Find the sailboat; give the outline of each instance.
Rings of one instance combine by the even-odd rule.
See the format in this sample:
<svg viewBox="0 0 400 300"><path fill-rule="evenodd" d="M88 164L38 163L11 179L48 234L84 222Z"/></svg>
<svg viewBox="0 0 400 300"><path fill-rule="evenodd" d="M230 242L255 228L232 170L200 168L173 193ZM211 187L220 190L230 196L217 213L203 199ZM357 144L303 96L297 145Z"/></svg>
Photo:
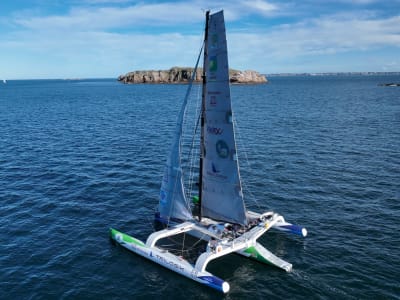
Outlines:
<svg viewBox="0 0 400 300"><path fill-rule="evenodd" d="M127 249L173 271L226 294L230 289L229 283L206 270L208 264L213 260L231 253L235 253L282 269L288 272L292 271L292 265L272 253L256 241L272 228L296 234L304 237L308 234L305 228L286 222L282 216L272 211L259 213L247 210L244 199L237 155L235 134L230 93L227 45L223 11L212 14L207 10L206 17L203 50L203 76L200 119L200 150L198 184L194 185L198 193L195 204L188 199L184 182L184 173L182 169L182 158L181 141L183 121L187 106L187 97L191 86L190 84L178 117L174 138L163 176L159 199L158 210L155 215L156 221L163 223L166 227L150 234L145 242L111 228L110 233L112 239ZM177 255L157 244L160 240L187 233L205 241L206 245L204 250L193 263L181 256ZM201 56L200 54L196 64L196 70ZM193 82L196 71L192 75Z"/></svg>

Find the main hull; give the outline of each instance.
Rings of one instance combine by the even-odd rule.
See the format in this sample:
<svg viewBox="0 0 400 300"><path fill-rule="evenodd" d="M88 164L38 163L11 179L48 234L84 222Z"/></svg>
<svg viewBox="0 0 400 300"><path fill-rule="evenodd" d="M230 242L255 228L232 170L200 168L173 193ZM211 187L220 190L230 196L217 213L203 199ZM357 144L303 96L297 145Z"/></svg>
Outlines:
<svg viewBox="0 0 400 300"><path fill-rule="evenodd" d="M224 293L228 292L230 288L229 284L225 281L214 275L206 271L200 271L187 261L175 255L157 247L149 247L143 242L135 238L114 229L110 229L110 235L112 239L125 248L164 267L184 276L197 282L217 290Z"/></svg>

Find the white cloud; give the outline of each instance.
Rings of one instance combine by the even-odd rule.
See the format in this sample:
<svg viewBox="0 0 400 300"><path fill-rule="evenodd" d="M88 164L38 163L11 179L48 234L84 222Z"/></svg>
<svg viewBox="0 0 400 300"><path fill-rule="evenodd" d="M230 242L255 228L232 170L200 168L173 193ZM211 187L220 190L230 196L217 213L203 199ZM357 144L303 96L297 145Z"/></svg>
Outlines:
<svg viewBox="0 0 400 300"><path fill-rule="evenodd" d="M150 4L141 3L124 7L74 7L67 14L39 17L36 10L34 17L26 12L16 17L14 24L20 25L18 31L4 32L0 44L0 52L3 66L9 66L10 72L18 66L23 73L24 63L27 73L37 69L48 70L53 77L61 76L70 77L113 76L136 69L162 69L177 65L193 65L202 40L203 17L202 8L207 8L204 1ZM400 15L378 19L376 14L369 12L352 13L328 15L295 23L265 28L259 27L249 32L245 24L235 31L228 26L227 31L231 67L242 69L254 69L267 73L273 68L277 71L286 69L306 68L304 61L314 61L317 56L326 57L320 68L332 66L335 56L356 51L366 52L385 47L400 48ZM232 22L239 19L244 14L267 18L272 14L282 14L282 8L265 1L259 0L251 2L232 1L228 7L226 1L217 1L213 3L214 8L226 6L225 17ZM392 57L384 57L378 61L388 69L400 66L392 63L398 61ZM124 28L122 32L112 32L116 28ZM104 0L87 0L94 2Z"/></svg>
<svg viewBox="0 0 400 300"><path fill-rule="evenodd" d="M47 29L67 28L70 30L78 29L79 30L105 29L121 28L131 28L136 25L145 26L159 26L175 24L181 24L197 22L203 19L201 8L189 2L184 2L180 3L169 3L147 4L140 3L135 5L121 7L117 6L93 7L75 7L71 8L68 14L62 15L36 16L29 16L26 12L16 17L13 22L23 27L38 30Z"/></svg>
<svg viewBox="0 0 400 300"><path fill-rule="evenodd" d="M31 16L26 12L16 16L12 23L28 28L37 30L44 29L68 28L70 31L77 27L81 30L99 29L128 28L131 26L153 26L178 25L183 26L204 21L203 12L208 9L215 11L225 8L225 15L227 20L233 21L250 14L257 15L270 15L274 12L278 12L278 6L267 2L263 0L247 1L225 1L216 1L211 5L205 1L189 1L175 2L153 3L147 4L141 2L133 5L123 6L82 6L72 7L68 14L63 15L37 16ZM124 0L86 0L86 3L124 3Z"/></svg>
<svg viewBox="0 0 400 300"><path fill-rule="evenodd" d="M8 57L3 67L17 65L26 57L31 57L21 68L27 69L30 73L42 70L50 70L51 74L42 77L94 77L103 76L116 77L123 73L137 69L167 69L174 65L184 65L191 66L194 62L202 41L200 36L186 36L179 34L171 33L155 35L147 34L122 34L91 31L92 32L65 32L61 34L54 32L49 32L44 35L40 33L35 34L24 32L20 32L11 39L0 41L0 54L4 51L15 54ZM13 66L13 72L17 71Z"/></svg>
<svg viewBox="0 0 400 300"><path fill-rule="evenodd" d="M244 47L254 49L261 49L270 55L278 57L292 57L304 55L327 54L332 54L345 51L365 50L372 48L389 46L400 47L400 16L396 16L391 18L378 20L348 19L338 19L334 17L326 17L312 20L308 22L279 26L269 31L255 33L239 34L232 33L231 35L234 50L242 53ZM246 41L245 45L242 41Z"/></svg>
<svg viewBox="0 0 400 300"><path fill-rule="evenodd" d="M263 14L268 14L277 10L278 8L279 7L275 4L272 4L268 2L261 0L254 0L250 1L243 1L243 4L246 6L250 7L255 12L259 12Z"/></svg>
<svg viewBox="0 0 400 300"><path fill-rule="evenodd" d="M77 3L81 3L94 4L117 4L133 2L130 0L79 0L75 2Z"/></svg>

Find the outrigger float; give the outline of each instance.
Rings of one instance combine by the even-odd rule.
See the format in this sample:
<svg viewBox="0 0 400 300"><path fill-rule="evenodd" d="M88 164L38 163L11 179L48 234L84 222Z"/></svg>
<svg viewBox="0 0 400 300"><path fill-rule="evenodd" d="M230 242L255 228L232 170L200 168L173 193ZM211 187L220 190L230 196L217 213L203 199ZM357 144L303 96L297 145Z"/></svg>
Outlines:
<svg viewBox="0 0 400 300"><path fill-rule="evenodd" d="M198 198L195 205L190 202L183 178L181 142L183 119L186 111L188 95L192 85L190 84L178 118L174 140L167 162L161 187L159 204L155 219L167 227L153 233L144 242L114 229L110 229L111 238L127 249L186 277L225 293L230 289L229 283L207 271L207 265L213 260L231 253L235 253L280 268L290 273L292 265L273 254L256 241L265 233L273 228L305 237L308 233L305 228L286 222L282 216L271 211L261 214L247 210L244 202L238 164L230 95L226 38L223 11L211 15L207 11L204 45L202 108L200 115L200 150ZM208 243L206 249L193 263L157 245L160 240L187 233ZM196 71L194 71L191 80L193 81ZM198 57L195 70L200 61Z"/></svg>

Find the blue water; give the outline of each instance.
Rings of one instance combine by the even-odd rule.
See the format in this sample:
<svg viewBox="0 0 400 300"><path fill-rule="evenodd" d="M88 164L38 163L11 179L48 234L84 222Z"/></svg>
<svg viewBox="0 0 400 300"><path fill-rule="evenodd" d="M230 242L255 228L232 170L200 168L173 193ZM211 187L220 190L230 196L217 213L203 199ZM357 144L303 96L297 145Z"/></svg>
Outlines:
<svg viewBox="0 0 400 300"><path fill-rule="evenodd" d="M400 77L380 76L330 76L324 77L272 77L269 85L232 86L232 97L242 147L246 149L248 162L242 160L241 173L246 191L257 199L257 205L262 209L272 209L285 216L287 220L307 227L309 234L305 239L274 231L261 238L261 244L293 264L293 273L287 273L232 254L211 263L208 269L231 284L231 292L225 296L180 276L112 244L107 230L111 226L144 240L153 231L152 220L159 193L159 187L176 117L186 85L123 85L111 80L64 81L60 80L12 81L0 85L0 299L137 299L149 297L171 299L365 299L372 298L399 299L400 253L400 88L376 86L385 82L400 82Z"/></svg>

